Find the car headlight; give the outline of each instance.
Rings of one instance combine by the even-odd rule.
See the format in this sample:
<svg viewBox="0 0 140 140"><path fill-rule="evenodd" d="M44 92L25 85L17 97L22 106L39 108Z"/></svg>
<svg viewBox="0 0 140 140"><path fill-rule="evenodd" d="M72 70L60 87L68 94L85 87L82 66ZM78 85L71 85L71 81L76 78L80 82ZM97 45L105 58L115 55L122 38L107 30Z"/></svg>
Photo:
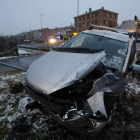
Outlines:
<svg viewBox="0 0 140 140"><path fill-rule="evenodd" d="M57 41L54 39L50 39L50 43L55 43Z"/></svg>

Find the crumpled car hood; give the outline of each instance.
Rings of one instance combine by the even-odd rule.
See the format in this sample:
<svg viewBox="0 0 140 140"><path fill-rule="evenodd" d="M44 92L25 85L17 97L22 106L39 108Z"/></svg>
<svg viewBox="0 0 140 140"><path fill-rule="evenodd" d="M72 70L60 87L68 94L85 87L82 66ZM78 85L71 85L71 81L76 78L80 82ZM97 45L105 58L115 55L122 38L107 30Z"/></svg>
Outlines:
<svg viewBox="0 0 140 140"><path fill-rule="evenodd" d="M48 95L49 94L67 86L71 85L76 81L81 79L95 69L102 59L106 54L105 50L97 53L84 54L86 53L78 53L60 52L50 51L32 63L27 72L25 78L27 83L31 86L41 91L43 91L43 93Z"/></svg>

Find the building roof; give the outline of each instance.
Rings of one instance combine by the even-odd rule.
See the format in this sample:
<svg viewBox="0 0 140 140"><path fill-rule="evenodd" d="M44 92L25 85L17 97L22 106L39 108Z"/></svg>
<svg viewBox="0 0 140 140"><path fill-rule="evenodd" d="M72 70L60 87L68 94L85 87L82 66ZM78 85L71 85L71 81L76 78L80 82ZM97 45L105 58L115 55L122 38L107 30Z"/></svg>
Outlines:
<svg viewBox="0 0 140 140"><path fill-rule="evenodd" d="M59 31L60 32L58 32L54 35L59 35L63 33Z"/></svg>
<svg viewBox="0 0 140 140"><path fill-rule="evenodd" d="M53 28L50 30L61 30L66 28L70 28L67 26L63 27L59 27Z"/></svg>
<svg viewBox="0 0 140 140"><path fill-rule="evenodd" d="M124 23L130 21L134 22L134 20L129 20L131 19L122 21L122 23Z"/></svg>
<svg viewBox="0 0 140 140"><path fill-rule="evenodd" d="M103 8L96 10L89 12L88 12L84 14L79 15L78 18L80 16L86 15L91 13L96 12L102 10L104 11L113 13L118 14L118 13L112 11L106 10ZM74 16L76 17L72 17L75 18L78 16Z"/></svg>

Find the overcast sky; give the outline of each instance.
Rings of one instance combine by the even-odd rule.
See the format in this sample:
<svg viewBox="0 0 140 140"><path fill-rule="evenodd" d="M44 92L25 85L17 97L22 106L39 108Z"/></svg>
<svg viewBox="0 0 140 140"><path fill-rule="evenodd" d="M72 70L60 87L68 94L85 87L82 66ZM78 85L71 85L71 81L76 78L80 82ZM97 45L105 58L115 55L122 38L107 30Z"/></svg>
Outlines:
<svg viewBox="0 0 140 140"><path fill-rule="evenodd" d="M77 15L77 0L0 0L0 35L15 35L24 31L27 31L41 28L41 14L43 14L42 19L42 24L43 28L47 28L45 27L52 28L59 27L68 26L72 23L74 23L74 21L73 17ZM84 13L90 9L88 8L92 8L92 12L94 10L100 9L103 5L104 9L119 13L118 18L118 23L121 24L123 20L134 19L134 15L138 15L140 18L140 0L79 0L79 15Z"/></svg>

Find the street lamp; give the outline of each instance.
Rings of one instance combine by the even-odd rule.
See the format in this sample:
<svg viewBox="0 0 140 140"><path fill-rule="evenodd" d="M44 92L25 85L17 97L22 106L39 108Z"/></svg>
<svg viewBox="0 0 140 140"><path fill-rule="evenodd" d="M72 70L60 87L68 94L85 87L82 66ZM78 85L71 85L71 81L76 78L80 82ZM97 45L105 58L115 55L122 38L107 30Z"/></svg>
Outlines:
<svg viewBox="0 0 140 140"><path fill-rule="evenodd" d="M77 7L77 35L78 33L78 29L79 23L78 25L79 21L78 17L79 15L79 0L78 0Z"/></svg>
<svg viewBox="0 0 140 140"><path fill-rule="evenodd" d="M29 25L29 29L31 32L31 25Z"/></svg>
<svg viewBox="0 0 140 140"><path fill-rule="evenodd" d="M41 14L41 30L42 28L42 15L44 14Z"/></svg>

